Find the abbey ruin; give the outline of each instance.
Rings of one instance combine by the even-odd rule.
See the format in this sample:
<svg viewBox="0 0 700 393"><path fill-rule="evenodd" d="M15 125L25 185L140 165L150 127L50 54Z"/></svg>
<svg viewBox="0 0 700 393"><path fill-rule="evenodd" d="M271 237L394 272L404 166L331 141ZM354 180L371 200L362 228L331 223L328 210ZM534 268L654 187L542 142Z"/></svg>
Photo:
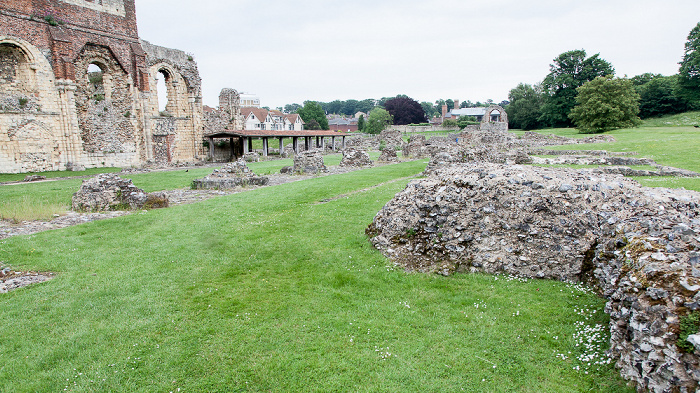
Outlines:
<svg viewBox="0 0 700 393"><path fill-rule="evenodd" d="M35 171L62 170L103 166L136 166L147 162L162 163L188 162L204 158L201 83L196 61L183 51L156 46L140 39L138 35L134 0L38 0L34 1L2 1L0 7L0 169L12 173ZM156 78L164 78L167 91L166 111L159 111Z"/></svg>

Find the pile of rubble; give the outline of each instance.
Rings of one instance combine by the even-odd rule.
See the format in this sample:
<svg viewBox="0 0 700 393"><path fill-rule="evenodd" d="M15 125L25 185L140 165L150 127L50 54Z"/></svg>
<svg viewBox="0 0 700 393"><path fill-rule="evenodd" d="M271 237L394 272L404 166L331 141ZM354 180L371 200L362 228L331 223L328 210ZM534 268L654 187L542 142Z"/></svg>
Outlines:
<svg viewBox="0 0 700 393"><path fill-rule="evenodd" d="M328 172L328 169L325 165L323 158L323 150L318 149L309 150L300 152L294 155L292 172L299 174L317 174L323 172Z"/></svg>
<svg viewBox="0 0 700 393"><path fill-rule="evenodd" d="M639 388L656 392L677 391L696 391L700 386L700 327L691 332L689 339L679 339L681 321L700 310L700 193L682 190L650 189L624 177L581 170L470 162L454 164L449 153L432 158L437 164L426 179L413 181L378 213L367 231L372 243L394 262L410 270L446 274L476 271L569 281L586 281L596 286L609 301L605 310L611 315L611 355L625 378L633 380ZM680 348L685 341L691 344L689 351Z"/></svg>
<svg viewBox="0 0 700 393"><path fill-rule="evenodd" d="M343 157L339 165L341 167L363 167L372 166L373 164L369 156L366 151L351 148L343 151Z"/></svg>
<svg viewBox="0 0 700 393"><path fill-rule="evenodd" d="M192 189L233 189L237 187L254 186L261 186L269 184L269 178L255 175L247 166L245 160L241 158L237 161L225 164L219 169L214 169L213 173L201 179L194 179L192 185Z"/></svg>
<svg viewBox="0 0 700 393"><path fill-rule="evenodd" d="M0 263L0 293L6 293L15 289L27 286L32 284L46 281L54 278L53 273L44 273L15 271L10 267Z"/></svg>
<svg viewBox="0 0 700 393"><path fill-rule="evenodd" d="M81 187L72 197L72 209L79 212L91 212L117 210L126 210L147 209L168 207L169 203L167 196L164 192L147 193L133 185L132 179L123 179L116 174L112 173L100 174L95 177L83 181Z"/></svg>
<svg viewBox="0 0 700 393"><path fill-rule="evenodd" d="M390 147L389 147L382 149L380 156L379 156L377 161L381 163L395 162L399 162L398 156L395 149Z"/></svg>
<svg viewBox="0 0 700 393"><path fill-rule="evenodd" d="M402 150L406 144L402 137L402 133L398 130L392 129L388 129L381 132L379 136L380 146L383 145L385 149Z"/></svg>

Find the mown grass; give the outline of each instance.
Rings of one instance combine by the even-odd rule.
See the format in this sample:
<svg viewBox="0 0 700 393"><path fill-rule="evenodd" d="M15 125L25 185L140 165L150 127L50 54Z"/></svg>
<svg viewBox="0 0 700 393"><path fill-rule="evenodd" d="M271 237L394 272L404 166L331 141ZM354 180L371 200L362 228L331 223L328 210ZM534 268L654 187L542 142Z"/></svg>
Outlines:
<svg viewBox="0 0 700 393"><path fill-rule="evenodd" d="M4 334L0 336L0 392L47 391L220 391L326 391L609 392L630 392L611 365L590 368L586 375L576 357L580 350L573 341L575 320L583 320L579 309L599 310L589 322L606 324L602 300L560 282L507 280L476 274L447 277L397 272L368 242L363 232L376 212L426 164L414 161L254 190L194 204L153 211L0 241L0 260L18 269L57 272L56 279L0 296L0 317Z"/></svg>
<svg viewBox="0 0 700 393"><path fill-rule="evenodd" d="M0 187L0 219L9 219L17 222L27 220L50 220L56 215L61 215L70 209L72 196L80 187L82 179L62 179L53 181L13 184ZM191 186L192 180L211 174L214 167L184 169L169 171L159 171L137 174L122 175L122 177L131 179L136 186L150 192L187 188ZM281 159L279 160L262 161L247 164L252 171L261 176L276 173L284 166L293 165L293 159ZM342 154L338 153L324 156L324 161L327 166L337 166L342 158ZM51 172L61 178L67 174L80 173L82 172ZM370 157L375 161L378 157L380 152L369 152ZM113 170L113 168L101 168Z"/></svg>
<svg viewBox="0 0 700 393"><path fill-rule="evenodd" d="M700 129L688 126L670 127L655 127L646 126L636 128L615 130L605 133L614 137L616 141L607 143L584 144L553 146L546 148L554 150L605 150L617 152L638 152L640 157L648 157L660 164L700 172L700 155L696 152L700 151ZM646 186L675 188L679 186L693 190L700 191L700 178L679 179L674 177L659 177L647 178L635 178ZM578 134L576 129L550 129L537 131L541 133L577 138L589 136L591 134ZM520 134L521 130L514 133Z"/></svg>
<svg viewBox="0 0 700 393"><path fill-rule="evenodd" d="M40 175L48 178L67 177L89 176L104 173L120 172L122 168L107 167L105 168L93 168L82 171L73 172L65 171L30 172L28 173L15 174L5 173L0 173L0 183L23 180L27 175Z"/></svg>

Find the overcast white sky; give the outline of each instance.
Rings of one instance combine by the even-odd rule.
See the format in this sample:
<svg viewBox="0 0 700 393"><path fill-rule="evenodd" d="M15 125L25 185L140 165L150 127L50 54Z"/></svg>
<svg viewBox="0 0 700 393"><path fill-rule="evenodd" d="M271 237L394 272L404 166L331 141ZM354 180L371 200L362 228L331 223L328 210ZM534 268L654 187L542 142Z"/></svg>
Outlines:
<svg viewBox="0 0 700 393"><path fill-rule="evenodd" d="M508 92L520 82L533 83L541 81L549 71L549 65L556 56L568 50L585 49L589 56L596 53L614 65L617 76L632 76L647 72L669 75L677 73L688 33L700 20L700 0L504 0L500 1L336 0L199 0L135 0L140 37L154 44L183 50L195 56L203 82L204 105L217 106L219 91L225 87L259 95L263 106L276 107L308 100L324 101L388 97L404 93L419 101L434 101L440 98L478 101L507 99Z"/></svg>

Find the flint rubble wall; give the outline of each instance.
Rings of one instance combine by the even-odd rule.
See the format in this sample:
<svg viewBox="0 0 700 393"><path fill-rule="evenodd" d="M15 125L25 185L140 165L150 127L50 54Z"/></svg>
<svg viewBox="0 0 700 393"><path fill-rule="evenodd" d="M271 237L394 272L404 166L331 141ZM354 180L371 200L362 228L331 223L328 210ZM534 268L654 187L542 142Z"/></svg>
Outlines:
<svg viewBox="0 0 700 393"><path fill-rule="evenodd" d="M379 211L366 231L371 242L395 263L407 269L448 275L457 272L501 273L536 278L586 282L594 286L607 300L605 311L610 315L610 348L608 352L625 378L635 382L639 391L664 392L700 392L700 332L692 332L686 343L679 337L681 320L700 311L700 192L672 189L646 188L618 174L607 174L600 170L580 170L564 168L545 168L515 164L532 160L525 151L533 147L575 142L558 138L527 136L519 139L505 134L471 131L460 137L461 146L445 145L434 151L424 179L413 181ZM418 152L425 148L421 139L416 137L407 150ZM678 346L689 343L696 349L688 353Z"/></svg>

